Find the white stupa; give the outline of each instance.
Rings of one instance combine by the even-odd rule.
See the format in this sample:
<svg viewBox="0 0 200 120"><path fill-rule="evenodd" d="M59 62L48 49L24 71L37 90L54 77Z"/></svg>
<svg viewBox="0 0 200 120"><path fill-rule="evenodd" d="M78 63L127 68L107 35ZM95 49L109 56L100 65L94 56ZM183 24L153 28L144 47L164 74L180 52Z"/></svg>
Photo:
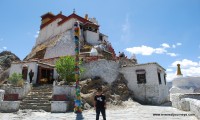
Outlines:
<svg viewBox="0 0 200 120"><path fill-rule="evenodd" d="M133 53L130 59L135 63L133 64L137 64L137 59L135 54Z"/></svg>
<svg viewBox="0 0 200 120"><path fill-rule="evenodd" d="M98 56L98 52L97 49L93 48L92 48L90 52L90 56Z"/></svg>
<svg viewBox="0 0 200 120"><path fill-rule="evenodd" d="M199 93L200 91L200 77L196 77L192 76L183 77L182 73L181 72L180 64L177 64L177 77L173 79L172 84L172 88L170 90L170 94L179 93Z"/></svg>

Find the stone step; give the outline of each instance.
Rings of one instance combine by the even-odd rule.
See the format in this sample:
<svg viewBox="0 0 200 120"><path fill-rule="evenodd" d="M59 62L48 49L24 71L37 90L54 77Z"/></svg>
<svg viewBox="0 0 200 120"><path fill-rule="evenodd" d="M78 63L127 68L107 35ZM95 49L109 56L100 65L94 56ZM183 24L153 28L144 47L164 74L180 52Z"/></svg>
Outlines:
<svg viewBox="0 0 200 120"><path fill-rule="evenodd" d="M34 94L52 94L52 92L51 91L45 92L44 91L38 92L32 92L34 91L28 93L31 95Z"/></svg>
<svg viewBox="0 0 200 120"><path fill-rule="evenodd" d="M51 100L41 99L34 100L32 99L23 99L22 102L37 103L40 102L38 103L43 102L49 101Z"/></svg>
<svg viewBox="0 0 200 120"><path fill-rule="evenodd" d="M47 106L22 106L19 108L23 110L26 109L39 110L43 110L47 112L50 112L51 110L51 105Z"/></svg>
<svg viewBox="0 0 200 120"><path fill-rule="evenodd" d="M38 97L45 98L53 96L51 95L29 95L24 98L32 98L30 97L34 98L32 97L40 98Z"/></svg>
<svg viewBox="0 0 200 120"><path fill-rule="evenodd" d="M44 92L51 92L53 90L30 90L33 92L41 92L39 93Z"/></svg>
<svg viewBox="0 0 200 120"><path fill-rule="evenodd" d="M50 101L34 101L30 102L28 101L24 101L19 105L30 104L45 104L49 103L50 105Z"/></svg>
<svg viewBox="0 0 200 120"><path fill-rule="evenodd" d="M52 104L50 102L46 102L44 103L21 103L20 105L24 106L25 105L31 105L44 106L48 106Z"/></svg>
<svg viewBox="0 0 200 120"><path fill-rule="evenodd" d="M20 109L26 109L39 110L41 109L46 111L49 112L51 111L51 104L50 102L52 98L52 92L53 86L51 85L45 85L41 86L34 86L31 91L22 101L20 105Z"/></svg>

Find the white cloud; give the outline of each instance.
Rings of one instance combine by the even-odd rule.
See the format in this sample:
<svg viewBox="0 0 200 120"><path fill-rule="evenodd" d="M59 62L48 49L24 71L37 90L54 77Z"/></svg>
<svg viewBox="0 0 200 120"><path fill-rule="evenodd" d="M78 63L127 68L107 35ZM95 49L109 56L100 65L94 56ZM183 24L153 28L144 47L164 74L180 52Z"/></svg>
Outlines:
<svg viewBox="0 0 200 120"><path fill-rule="evenodd" d="M182 45L182 43L176 43L177 47L178 46Z"/></svg>
<svg viewBox="0 0 200 120"><path fill-rule="evenodd" d="M135 54L148 55L152 55L153 53L158 54L165 54L170 56L173 57L177 56L179 54L172 53L168 53L166 49L171 47L166 43L164 43L160 45L163 47L161 47L155 48L143 45L139 47L126 48L125 50L131 53L131 54Z"/></svg>
<svg viewBox="0 0 200 120"><path fill-rule="evenodd" d="M176 73L168 72L170 73L167 72L166 80L169 82L173 80L176 76Z"/></svg>
<svg viewBox="0 0 200 120"><path fill-rule="evenodd" d="M200 55L198 58L200 59Z"/></svg>
<svg viewBox="0 0 200 120"><path fill-rule="evenodd" d="M169 68L165 70L168 72L172 72L174 70L170 68Z"/></svg>
<svg viewBox="0 0 200 120"><path fill-rule="evenodd" d="M182 68L186 68L199 66L199 63L198 62L194 62L190 60L186 59L181 60L183 61L176 61L171 64L171 67L177 67L177 64L180 64Z"/></svg>
<svg viewBox="0 0 200 120"><path fill-rule="evenodd" d="M172 48L176 48L176 44L175 46L173 43Z"/></svg>
<svg viewBox="0 0 200 120"><path fill-rule="evenodd" d="M4 46L3 49L4 50L6 50L8 48Z"/></svg>
<svg viewBox="0 0 200 120"><path fill-rule="evenodd" d="M34 36L36 39L38 37L39 33L39 32L38 30Z"/></svg>
<svg viewBox="0 0 200 120"><path fill-rule="evenodd" d="M166 48L156 48L154 49L155 53L160 54L162 54L168 51L164 49Z"/></svg>
<svg viewBox="0 0 200 120"><path fill-rule="evenodd" d="M143 45L141 47L137 47L127 48L125 50L131 53L138 54L146 55L150 55L154 53L153 52L156 50L154 48Z"/></svg>
<svg viewBox="0 0 200 120"><path fill-rule="evenodd" d="M164 48L170 48L169 44L165 43L164 43L160 45Z"/></svg>
<svg viewBox="0 0 200 120"><path fill-rule="evenodd" d="M165 53L168 55L172 57L176 57L178 55L174 53Z"/></svg>

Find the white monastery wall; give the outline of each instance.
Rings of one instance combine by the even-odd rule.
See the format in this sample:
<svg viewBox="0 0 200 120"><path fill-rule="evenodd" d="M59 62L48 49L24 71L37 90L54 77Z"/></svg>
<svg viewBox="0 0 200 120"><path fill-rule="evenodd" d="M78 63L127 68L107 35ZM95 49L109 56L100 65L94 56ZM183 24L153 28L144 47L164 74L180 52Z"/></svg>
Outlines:
<svg viewBox="0 0 200 120"><path fill-rule="evenodd" d="M81 78L90 78L95 76L99 76L102 80L106 82L111 83L115 80L116 80L117 77L119 73L119 65L118 63L114 61L110 61L102 59L103 60L94 61L89 63L85 63L83 66L86 70L81 76Z"/></svg>
<svg viewBox="0 0 200 120"><path fill-rule="evenodd" d="M61 25L58 25L58 23L61 19L59 18L55 20L55 21L41 29L38 37L36 41L36 45L35 46L44 42L50 38L61 33L65 32L67 30L72 29L73 25L75 21L75 19L70 19L70 20L66 22Z"/></svg>
<svg viewBox="0 0 200 120"><path fill-rule="evenodd" d="M155 64L148 64L146 65L138 65L130 67L123 67L121 71L124 75L127 81L128 81L128 85L129 89L131 89L134 93L135 98L141 101L154 104L159 104L167 100L168 92L167 85L165 85L164 80L164 72L165 71L161 70L161 78L162 84L159 84L158 79L157 69L161 69ZM141 70L139 69L144 69L146 72L146 84L138 84L137 81L137 77L136 70Z"/></svg>
<svg viewBox="0 0 200 120"><path fill-rule="evenodd" d="M87 42L92 45L98 45L100 43L99 38L99 33L93 32L86 30L84 33L84 35L86 39Z"/></svg>
<svg viewBox="0 0 200 120"><path fill-rule="evenodd" d="M28 68L27 78L27 82L31 82L30 81L28 73L30 72L31 68L34 73L34 75L32 79L33 79L32 82L35 83L36 83L37 75L37 63L35 62L31 62L29 63L22 63L12 64L11 67L9 76L11 76L14 72L22 74L22 70L23 66L27 66Z"/></svg>
<svg viewBox="0 0 200 120"><path fill-rule="evenodd" d="M72 29L75 21L75 19L73 18L69 20L61 25L60 24L60 29L61 31L60 32L62 33L66 31L67 30Z"/></svg>
<svg viewBox="0 0 200 120"><path fill-rule="evenodd" d="M73 37L72 30L69 30L67 31L61 35L61 36L55 45L47 48L46 52L44 56L44 59L56 57L63 56L71 55L75 55L75 49L74 51L75 45Z"/></svg>

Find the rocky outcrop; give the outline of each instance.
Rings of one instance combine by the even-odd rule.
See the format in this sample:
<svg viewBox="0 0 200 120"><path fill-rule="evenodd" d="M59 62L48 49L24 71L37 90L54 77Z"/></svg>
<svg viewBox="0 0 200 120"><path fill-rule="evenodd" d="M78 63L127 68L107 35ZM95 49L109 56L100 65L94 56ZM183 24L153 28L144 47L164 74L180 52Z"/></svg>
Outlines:
<svg viewBox="0 0 200 120"><path fill-rule="evenodd" d="M11 63L15 61L16 63L16 61L20 61L20 59L14 54L9 51L4 51L0 53L0 67L1 71L3 71L7 69L11 66Z"/></svg>
<svg viewBox="0 0 200 120"><path fill-rule="evenodd" d="M16 56L16 55L9 51L4 51L0 53L0 85L2 82L3 81L7 78L8 78L9 74L9 69L11 65L12 62L16 62L21 60Z"/></svg>
<svg viewBox="0 0 200 120"><path fill-rule="evenodd" d="M102 87L103 91L103 93L106 97L107 102L111 103L109 104L119 105L124 101L128 100L130 98L134 99L133 98L133 92L129 90L129 88L127 86L127 82L122 74L119 74L116 80L110 84L107 83L102 80L101 78L97 77L96 77L92 79L88 79L81 81L80 80L81 91L81 95L83 100L82 100L86 110L88 108L91 108L87 106L93 106L94 97L97 91L95 90L99 87Z"/></svg>

